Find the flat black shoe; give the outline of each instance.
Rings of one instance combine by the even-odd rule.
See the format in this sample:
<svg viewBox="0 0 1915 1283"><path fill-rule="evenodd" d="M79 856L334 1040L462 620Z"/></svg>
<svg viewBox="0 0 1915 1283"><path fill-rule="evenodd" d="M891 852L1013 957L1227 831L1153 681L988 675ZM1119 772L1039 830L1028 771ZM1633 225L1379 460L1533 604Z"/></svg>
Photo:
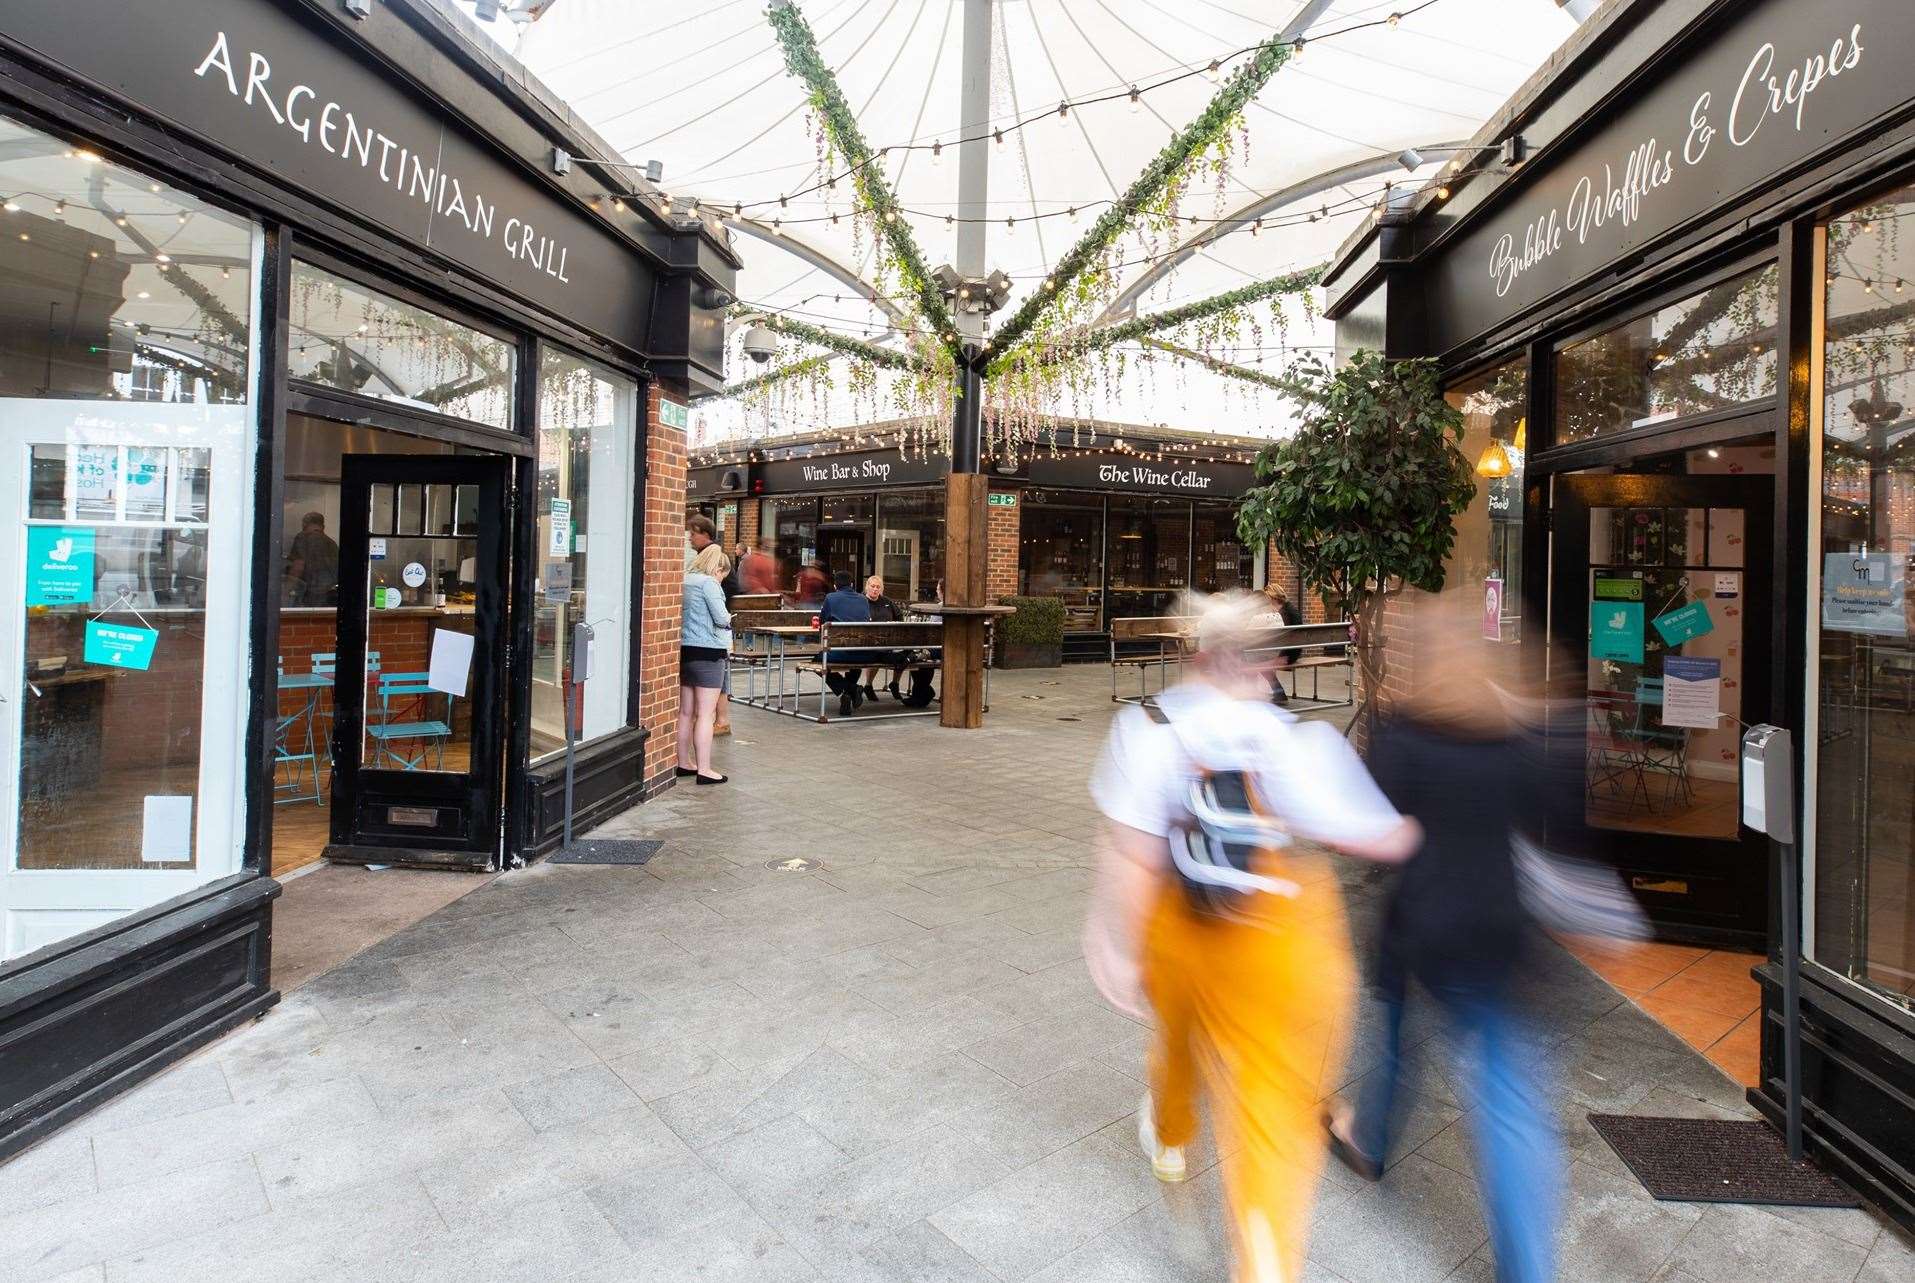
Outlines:
<svg viewBox="0 0 1915 1283"><path fill-rule="evenodd" d="M1367 1182L1374 1183L1379 1182L1383 1174L1381 1164L1363 1153L1338 1135L1327 1114L1323 1120L1331 1154L1349 1170Z"/></svg>
<svg viewBox="0 0 1915 1283"><path fill-rule="evenodd" d="M686 768L675 765L675 776L680 778L684 777L697 775L698 771L694 768Z"/></svg>
<svg viewBox="0 0 1915 1283"><path fill-rule="evenodd" d="M853 698L851 692L847 691L839 695L839 709L842 716L850 716L853 708Z"/></svg>
<svg viewBox="0 0 1915 1283"><path fill-rule="evenodd" d="M694 772L697 776L696 783L701 786L722 784L728 782L728 775L707 776Z"/></svg>
<svg viewBox="0 0 1915 1283"><path fill-rule="evenodd" d="M886 689L896 700L902 700L903 697L900 692L899 685L895 680L888 684Z"/></svg>
<svg viewBox="0 0 1915 1283"><path fill-rule="evenodd" d="M877 693L872 684L867 682L862 688L863 698L873 700L877 699Z"/></svg>

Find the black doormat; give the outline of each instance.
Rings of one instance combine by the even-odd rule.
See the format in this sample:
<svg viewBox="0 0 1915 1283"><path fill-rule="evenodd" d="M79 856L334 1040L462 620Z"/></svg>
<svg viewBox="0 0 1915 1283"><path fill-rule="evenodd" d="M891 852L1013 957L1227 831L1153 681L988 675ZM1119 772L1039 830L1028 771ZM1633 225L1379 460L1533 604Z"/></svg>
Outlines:
<svg viewBox="0 0 1915 1283"><path fill-rule="evenodd" d="M644 865L663 847L661 840L581 839L547 857L546 863L584 865Z"/></svg>
<svg viewBox="0 0 1915 1283"><path fill-rule="evenodd" d="M1790 1161L1783 1137L1765 1122L1591 1114L1588 1120L1654 1198L1663 1201L1714 1202L1825 1207L1857 1207L1860 1203L1851 1193L1806 1161Z"/></svg>

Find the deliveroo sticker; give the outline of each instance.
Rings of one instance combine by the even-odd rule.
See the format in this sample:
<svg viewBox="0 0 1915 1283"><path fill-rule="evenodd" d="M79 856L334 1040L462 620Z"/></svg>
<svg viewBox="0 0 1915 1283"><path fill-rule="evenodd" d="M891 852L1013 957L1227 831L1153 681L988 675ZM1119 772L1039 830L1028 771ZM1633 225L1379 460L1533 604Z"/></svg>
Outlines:
<svg viewBox="0 0 1915 1283"><path fill-rule="evenodd" d="M1643 663L1644 621L1644 604L1640 602L1614 601L1594 601L1590 608L1591 628L1589 654L1591 659Z"/></svg>
<svg viewBox="0 0 1915 1283"><path fill-rule="evenodd" d="M95 533L93 529L55 526L32 526L28 527L26 605L54 606L89 603L93 594L95 557Z"/></svg>
<svg viewBox="0 0 1915 1283"><path fill-rule="evenodd" d="M158 634L154 629L107 624L96 620L86 623L84 635L84 661L91 664L144 671L149 669L154 655Z"/></svg>

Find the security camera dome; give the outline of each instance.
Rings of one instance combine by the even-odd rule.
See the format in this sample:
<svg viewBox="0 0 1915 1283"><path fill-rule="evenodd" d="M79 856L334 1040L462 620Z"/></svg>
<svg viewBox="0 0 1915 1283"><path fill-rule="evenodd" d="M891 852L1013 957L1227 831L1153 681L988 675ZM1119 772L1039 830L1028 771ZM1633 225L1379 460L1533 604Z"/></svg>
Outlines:
<svg viewBox="0 0 1915 1283"><path fill-rule="evenodd" d="M778 345L776 334L764 325L755 325L746 330L743 336L742 345L745 355L758 364L765 364L776 354Z"/></svg>

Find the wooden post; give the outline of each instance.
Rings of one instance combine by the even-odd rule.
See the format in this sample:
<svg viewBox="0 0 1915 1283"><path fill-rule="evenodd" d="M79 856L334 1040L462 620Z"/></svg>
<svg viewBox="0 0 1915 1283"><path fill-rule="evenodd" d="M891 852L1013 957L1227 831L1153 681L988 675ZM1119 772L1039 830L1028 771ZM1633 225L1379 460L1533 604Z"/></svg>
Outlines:
<svg viewBox="0 0 1915 1283"><path fill-rule="evenodd" d="M952 472L947 479L946 510L946 568L944 602L956 607L986 606L986 584L989 478L978 472ZM941 726L974 729L982 726L986 616L947 613L943 618Z"/></svg>

